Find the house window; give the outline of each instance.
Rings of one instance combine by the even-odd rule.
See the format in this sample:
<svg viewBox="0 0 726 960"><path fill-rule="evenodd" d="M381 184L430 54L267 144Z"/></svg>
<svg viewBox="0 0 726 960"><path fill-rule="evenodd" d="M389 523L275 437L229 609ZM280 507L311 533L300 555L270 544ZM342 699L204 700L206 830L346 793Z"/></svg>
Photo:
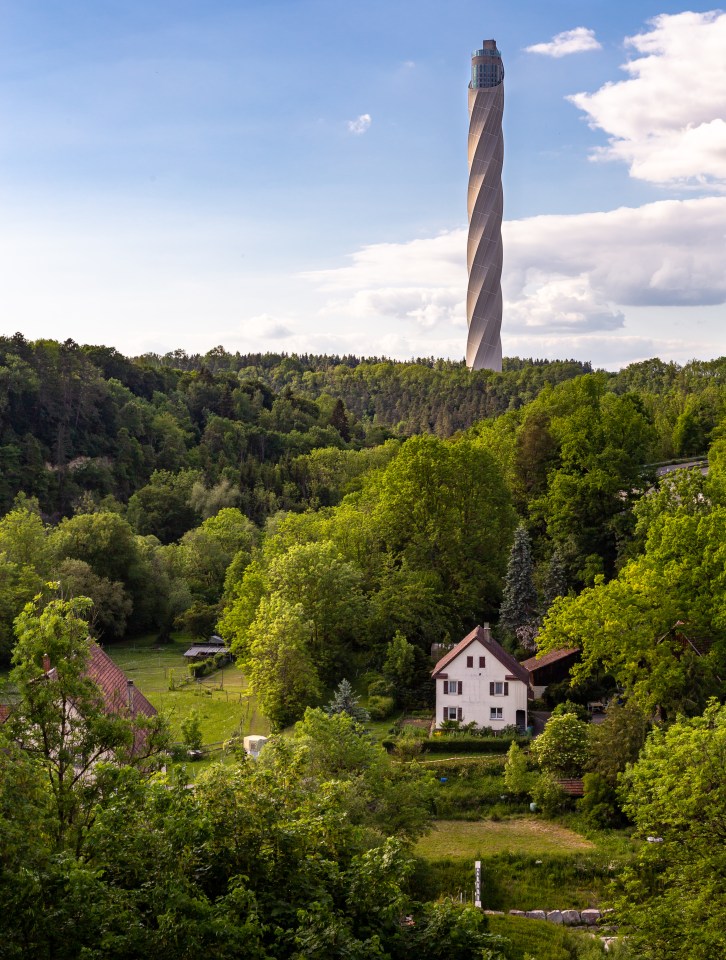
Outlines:
<svg viewBox="0 0 726 960"><path fill-rule="evenodd" d="M462 720L462 709L455 707L444 707L444 720Z"/></svg>
<svg viewBox="0 0 726 960"><path fill-rule="evenodd" d="M479 667L480 669L485 667L485 657L480 655L479 660Z"/></svg>
<svg viewBox="0 0 726 960"><path fill-rule="evenodd" d="M444 694L455 695L462 695L462 681L450 680L444 680L444 688L443 690Z"/></svg>
<svg viewBox="0 0 726 960"><path fill-rule="evenodd" d="M508 682L490 682L490 696L508 696L508 689L509 685Z"/></svg>
<svg viewBox="0 0 726 960"><path fill-rule="evenodd" d="M467 656L467 662L466 664L467 668L472 668L474 663L474 660L473 656Z"/></svg>
<svg viewBox="0 0 726 960"><path fill-rule="evenodd" d="M503 707L490 707L490 720L499 720L503 719Z"/></svg>

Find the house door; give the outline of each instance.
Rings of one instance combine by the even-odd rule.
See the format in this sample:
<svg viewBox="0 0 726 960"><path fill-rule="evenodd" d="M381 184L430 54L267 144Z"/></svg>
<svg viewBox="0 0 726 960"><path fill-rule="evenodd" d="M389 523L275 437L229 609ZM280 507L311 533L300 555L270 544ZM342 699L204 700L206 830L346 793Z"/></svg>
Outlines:
<svg viewBox="0 0 726 960"><path fill-rule="evenodd" d="M526 711L522 710L517 710L516 715L515 722L517 729L522 730L526 729Z"/></svg>

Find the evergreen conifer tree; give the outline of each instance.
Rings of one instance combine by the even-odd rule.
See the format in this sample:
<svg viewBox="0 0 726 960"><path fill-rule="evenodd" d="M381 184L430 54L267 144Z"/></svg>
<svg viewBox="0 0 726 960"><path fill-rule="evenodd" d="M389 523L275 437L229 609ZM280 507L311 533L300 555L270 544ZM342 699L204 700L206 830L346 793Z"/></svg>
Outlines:
<svg viewBox="0 0 726 960"><path fill-rule="evenodd" d="M550 558L543 585L543 609L545 614L554 601L558 597L567 595L568 589L565 567L562 555L556 546Z"/></svg>
<svg viewBox="0 0 726 960"><path fill-rule="evenodd" d="M367 711L359 705L359 697L353 692L353 688L347 679L343 679L338 686L332 701L325 708L326 712L330 715L345 713L355 720L361 723L366 723L369 719L369 715Z"/></svg>
<svg viewBox="0 0 726 960"><path fill-rule="evenodd" d="M515 532L514 541L510 555L500 611L499 625L505 634L526 645L531 645L536 628L538 616L536 588L534 584L530 537L524 525L520 525Z"/></svg>

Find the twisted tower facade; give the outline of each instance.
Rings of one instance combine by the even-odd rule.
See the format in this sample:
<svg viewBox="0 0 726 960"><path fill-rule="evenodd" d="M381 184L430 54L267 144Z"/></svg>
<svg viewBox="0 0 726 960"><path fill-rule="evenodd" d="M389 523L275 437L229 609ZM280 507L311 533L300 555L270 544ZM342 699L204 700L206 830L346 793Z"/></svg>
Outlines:
<svg viewBox="0 0 726 960"><path fill-rule="evenodd" d="M466 361L470 369L502 370L502 353L500 333L502 314L501 274L503 253L501 231L503 204L502 182L503 148L502 122L504 103L504 70L500 53L494 40L484 40L481 48L472 54L472 74L468 92L469 117L468 158L469 169L468 202L469 228L467 250L468 281L467 300L468 335Z"/></svg>

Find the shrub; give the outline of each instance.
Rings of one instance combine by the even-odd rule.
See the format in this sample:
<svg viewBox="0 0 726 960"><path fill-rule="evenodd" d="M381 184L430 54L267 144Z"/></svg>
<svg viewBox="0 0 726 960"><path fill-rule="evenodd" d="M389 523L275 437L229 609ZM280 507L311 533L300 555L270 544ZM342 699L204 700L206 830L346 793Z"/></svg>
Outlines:
<svg viewBox="0 0 726 960"><path fill-rule="evenodd" d="M394 692L394 686L390 681L383 677L377 677L370 682L367 687L368 697L392 697Z"/></svg>
<svg viewBox="0 0 726 960"><path fill-rule="evenodd" d="M545 771L563 777L580 775L589 755L589 725L580 720L573 713L566 713L558 716L552 716L548 721L542 734L532 744L532 753Z"/></svg>
<svg viewBox="0 0 726 960"><path fill-rule="evenodd" d="M508 791L515 796L524 796L530 792L533 776L528 770L527 759L516 742L512 740L507 756L504 773L504 781Z"/></svg>
<svg viewBox="0 0 726 960"><path fill-rule="evenodd" d="M597 773L586 773L583 778L584 794L579 806L589 821L597 827L610 827L622 825L624 818L618 803L617 791L603 776Z"/></svg>
<svg viewBox="0 0 726 960"><path fill-rule="evenodd" d="M396 704L392 696L371 695L368 700L368 712L371 720L383 720L390 716Z"/></svg>
<svg viewBox="0 0 726 960"><path fill-rule="evenodd" d="M565 714L571 714L575 716L581 721L586 722L590 722L590 715L587 709L584 705L576 703L570 700L565 700L555 706L552 712L552 716L559 716Z"/></svg>
<svg viewBox="0 0 726 960"><path fill-rule="evenodd" d="M554 778L548 773L543 773L534 780L531 789L531 794L539 809L548 817L553 817L564 810L568 801L568 796Z"/></svg>
<svg viewBox="0 0 726 960"><path fill-rule="evenodd" d="M423 742L419 739L408 737L399 737L395 745L394 753L400 758L404 760L413 760L421 754L423 747Z"/></svg>
<svg viewBox="0 0 726 960"><path fill-rule="evenodd" d="M200 750L202 746L202 733L200 720L197 712L194 708L188 716L181 721L181 734L185 745L188 750Z"/></svg>

